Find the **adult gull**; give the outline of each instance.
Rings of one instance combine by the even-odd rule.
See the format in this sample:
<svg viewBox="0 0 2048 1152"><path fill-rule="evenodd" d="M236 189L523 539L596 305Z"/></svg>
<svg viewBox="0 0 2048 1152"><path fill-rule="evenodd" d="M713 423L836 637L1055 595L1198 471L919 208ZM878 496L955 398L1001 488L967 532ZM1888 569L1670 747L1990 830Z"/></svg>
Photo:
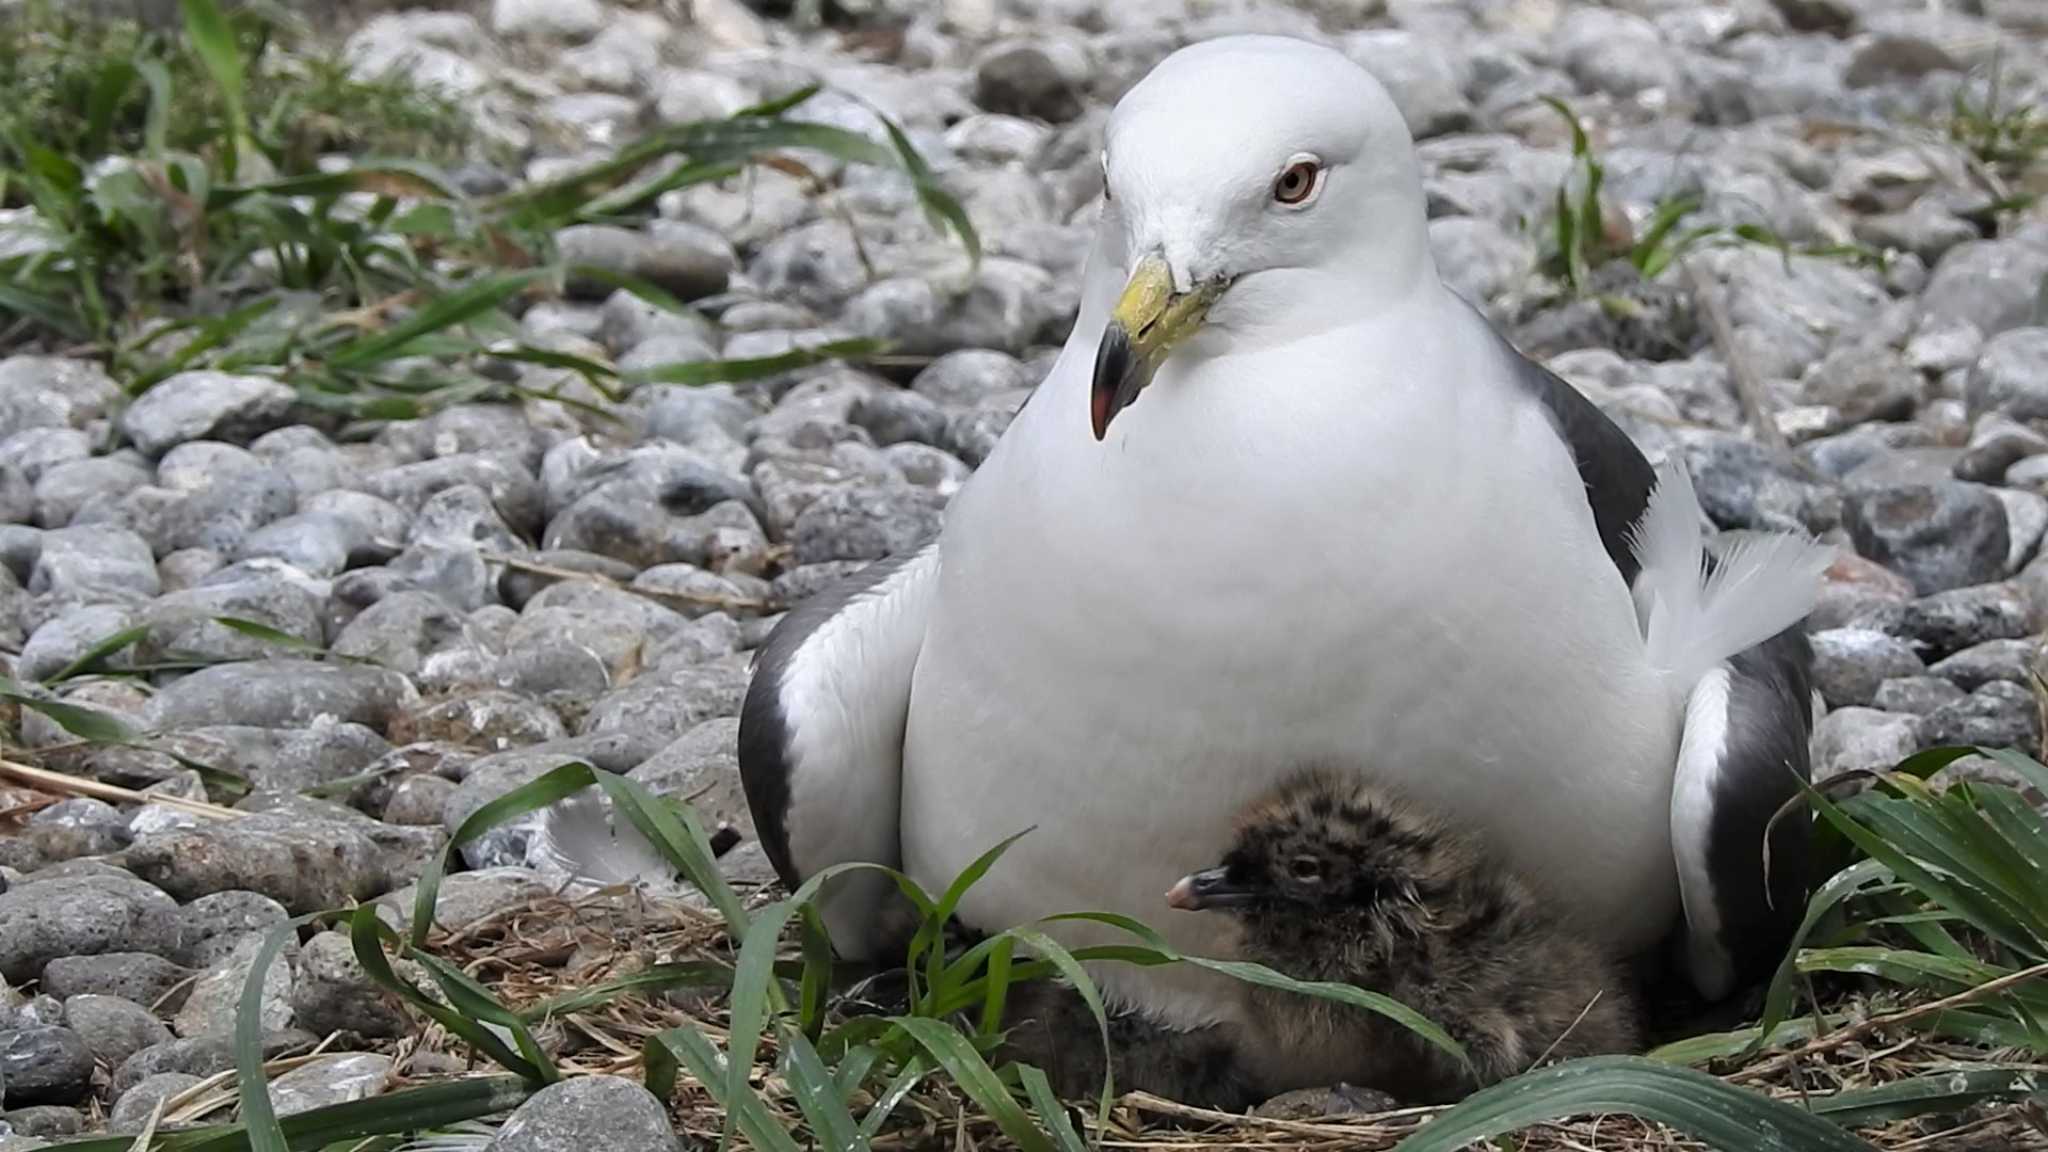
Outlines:
<svg viewBox="0 0 2048 1152"><path fill-rule="evenodd" d="M1384 88L1335 50L1281 37L1228 37L1177 51L1123 97L1106 127L1105 190L1076 323L1056 363L922 549L883 560L790 613L758 653L739 738L746 793L771 861L790 884L847 860L895 864L933 892L995 843L1033 827L958 906L964 924L988 931L1071 910L1106 910L1146 920L1183 951L1229 955L1228 922L1213 913L1168 913L1162 893L1227 848L1233 812L1307 760L1365 773L1470 825L1620 955L1672 951L1708 997L1776 958L1803 903L1805 826L1780 820L1765 864L1766 826L1805 775L1813 705L1801 621L1817 594L1826 552L1794 538L1722 539L1705 560L1697 505L1681 468L1656 469L1617 427L1567 384L1519 354L1440 280L1427 239L1422 181L1410 134ZM1106 966L1099 975L1113 997L1178 1025L1225 1019L1238 1009L1224 981L1195 971ZM856 872L828 884L824 918L841 953L870 959L892 944L888 881ZM1074 945L1116 938L1108 928L1064 922L1053 933Z"/></svg>

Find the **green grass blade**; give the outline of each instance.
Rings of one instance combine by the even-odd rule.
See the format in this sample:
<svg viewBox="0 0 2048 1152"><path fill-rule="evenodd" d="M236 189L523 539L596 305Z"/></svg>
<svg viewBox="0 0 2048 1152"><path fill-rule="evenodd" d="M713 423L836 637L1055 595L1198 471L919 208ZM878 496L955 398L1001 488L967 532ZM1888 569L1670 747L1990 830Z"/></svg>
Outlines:
<svg viewBox="0 0 2048 1152"><path fill-rule="evenodd" d="M522 1010L519 1014L524 1021L534 1022L600 1007L629 994L665 991L684 988L730 988L733 972L731 965L710 961L680 961L653 965L626 975L562 995Z"/></svg>
<svg viewBox="0 0 2048 1152"><path fill-rule="evenodd" d="M894 1017L890 1021L916 1042L993 1121L1009 1139L1026 1152L1054 1152L1051 1140L1038 1128L967 1038L948 1024L926 1017Z"/></svg>
<svg viewBox="0 0 2048 1152"><path fill-rule="evenodd" d="M1805 942L1820 922L1838 905L1870 886L1890 880L1891 869L1881 861L1866 859L1833 876L1814 892L1802 921L1789 943L1767 993L1764 1010L1758 1026L1756 1046L1749 1050L1751 1054L1764 1043L1788 1017L1797 991L1797 957Z"/></svg>
<svg viewBox="0 0 2048 1152"><path fill-rule="evenodd" d="M426 968L435 979L451 1008L473 1022L495 1024L509 1031L521 1055L540 1075L545 1082L552 1083L561 1079L559 1070L541 1048L522 1017L508 1009L486 989L453 965L427 952L416 952L411 959Z"/></svg>
<svg viewBox="0 0 2048 1152"><path fill-rule="evenodd" d="M269 931L263 938L245 981L239 1002L234 1034L238 1089L250 1152L288 1152L288 1142L279 1124L270 1099L264 1066L262 1013L266 976L286 944L293 940L301 926L328 914L319 913L294 919Z"/></svg>
<svg viewBox="0 0 2048 1152"><path fill-rule="evenodd" d="M307 173L253 184L230 184L213 187L208 197L207 208L215 212L244 200L257 197L294 197L329 198L358 192L400 199L463 200L463 194L447 176L429 166L405 161L381 161L356 164L340 171Z"/></svg>
<svg viewBox="0 0 2048 1152"><path fill-rule="evenodd" d="M1941 905L1968 918L1979 929L2016 948L2026 950L2029 946L2026 932L1980 894L1930 870L1910 854L1900 849L1893 838L1904 831L1897 820L1884 820L1883 805L1891 802L1873 792L1850 799L1864 802L1857 805L1855 817L1809 785L1808 796L1826 821L1867 855L1883 862L1898 876ZM1891 826L1881 830L1866 824L1866 820Z"/></svg>
<svg viewBox="0 0 2048 1152"><path fill-rule="evenodd" d="M1630 253L1630 262L1647 278L1654 278L1669 262L1671 252L1666 243L1674 229L1687 217L1699 209L1701 200L1696 196L1684 196L1662 202L1656 209Z"/></svg>
<svg viewBox="0 0 2048 1152"><path fill-rule="evenodd" d="M354 910L349 919L351 945L357 960L371 980L399 996L475 1049L508 1070L538 1085L548 1083L548 1074L508 1047L490 1030L459 1012L434 1000L395 972L383 950L383 941L390 933L376 915L376 906L364 905Z"/></svg>
<svg viewBox="0 0 2048 1152"><path fill-rule="evenodd" d="M914 1056L905 1062L903 1068L879 1096L862 1121L861 1130L863 1135L872 1140L896 1109L934 1069L920 1056Z"/></svg>
<svg viewBox="0 0 2048 1152"><path fill-rule="evenodd" d="M0 676L0 697L42 714L72 735L91 742L114 744L133 744L136 735L124 721L110 713L37 695L7 677Z"/></svg>
<svg viewBox="0 0 2048 1152"><path fill-rule="evenodd" d="M2016 749L1977 748L1977 752L1995 761L2017 774L2034 788L2043 792L2048 792L2048 766Z"/></svg>
<svg viewBox="0 0 2048 1152"><path fill-rule="evenodd" d="M240 634L307 656L324 657L328 654L324 647L288 633L260 621L244 618L217 614L209 619Z"/></svg>
<svg viewBox="0 0 2048 1152"><path fill-rule="evenodd" d="M805 1152L769 1112L743 1080L739 1095L729 1094L720 1055L710 1041L691 1026L664 1031L649 1039L645 1060L647 1088L663 1101L671 1097L678 1072L685 1067L727 1113L731 1121L754 1148L767 1152Z"/></svg>
<svg viewBox="0 0 2048 1152"><path fill-rule="evenodd" d="M1697 1067L1718 1061L1739 1059L1752 1052L1810 1040L1815 1034L1815 1023L1809 1016L1782 1022L1767 1033L1761 1028L1753 1026L1726 1032L1704 1034L1667 1043L1646 1053L1647 1058L1673 1064ZM1824 1018L1831 1028L1847 1021L1846 1016L1835 1014Z"/></svg>
<svg viewBox="0 0 2048 1152"><path fill-rule="evenodd" d="M782 930L797 906L793 900L782 900L761 909L752 918L747 938L740 949L732 991L728 1036L727 1095L736 1097L745 1090L767 1020L776 983L773 967Z"/></svg>
<svg viewBox="0 0 2048 1152"><path fill-rule="evenodd" d="M1798 958L1799 971L1808 973L1826 971L1873 976L1910 987L1931 987L1950 992L1970 988L2008 974L2007 970L1991 966L1973 959L1949 957L1914 950L1875 946L1850 946L1845 947L1804 950Z"/></svg>
<svg viewBox="0 0 2048 1152"><path fill-rule="evenodd" d="M1110 1107L1115 1096L1112 1047L1109 1032L1109 1015L1098 989L1076 957L1046 934L1035 929L1019 928L1006 933L1055 966L1088 1007L1098 1026L1098 1037L1104 1056L1104 1076L1098 1097L1097 1128L1106 1129L1109 1121ZM997 985L998 978L992 969L991 986Z"/></svg>
<svg viewBox="0 0 2048 1152"><path fill-rule="evenodd" d="M138 625L114 633L96 642L72 661L57 672L43 679L42 683L51 684L60 683L86 673L99 670L107 659L133 646L148 635L149 629L146 625Z"/></svg>
<svg viewBox="0 0 2048 1152"><path fill-rule="evenodd" d="M1955 1115L1982 1103L2026 1098L2043 1087L2040 1070L2031 1066L1965 1068L1931 1073L1875 1087L1845 1091L1811 1100L1812 1111L1842 1126L1851 1127L1889 1123L1928 1114Z"/></svg>
<svg viewBox="0 0 2048 1152"><path fill-rule="evenodd" d="M857 1045L845 1051L832 1067L832 1076L837 1090L842 1098L848 1098L860 1089L883 1055L878 1049L868 1045Z"/></svg>
<svg viewBox="0 0 2048 1152"><path fill-rule="evenodd" d="M985 980L987 991L983 1001L980 1030L983 1037L992 1038L1002 1031L1008 991L1010 984L1015 938L1005 933L988 953Z"/></svg>
<svg viewBox="0 0 2048 1152"><path fill-rule="evenodd" d="M249 134L249 125L245 107L245 73L241 50L231 26L215 0L181 0L187 39L212 79L220 95L228 122L221 140L224 156L223 170L231 175L239 170L239 151Z"/></svg>
<svg viewBox="0 0 2048 1152"><path fill-rule="evenodd" d="M543 273L537 270L479 276L410 315L387 330L347 343L326 359L329 367L343 371L366 368L406 354L416 340L456 327L490 311L494 311L537 282Z"/></svg>
<svg viewBox="0 0 2048 1152"><path fill-rule="evenodd" d="M419 878L409 940L414 948L423 947L432 925L438 890L450 856L466 843L501 823L541 808L574 794L591 785L594 771L588 764L572 763L562 765L482 806L462 823L440 853L429 858Z"/></svg>
<svg viewBox="0 0 2048 1152"><path fill-rule="evenodd" d="M1020 1065L1018 1069L1019 1080L1040 1120L1052 1133L1062 1152L1088 1152L1088 1144L1074 1128L1065 1107L1053 1091L1043 1071L1030 1065Z"/></svg>
<svg viewBox="0 0 2048 1152"><path fill-rule="evenodd" d="M668 804L628 777L607 773L594 773L596 783L636 828L673 865L712 902L726 922L729 937L743 943L749 932L749 918L743 905L724 878L702 826L686 806Z"/></svg>
<svg viewBox="0 0 2048 1152"><path fill-rule="evenodd" d="M870 1142L861 1132L839 1091L837 1082L807 1038L799 1030L784 1028L780 1038L784 1056L784 1078L789 1085L799 1109L809 1123L811 1139L828 1152L866 1152Z"/></svg>
<svg viewBox="0 0 2048 1152"><path fill-rule="evenodd" d="M834 964L834 957L828 933L814 903L808 903L800 909L800 923L803 963L799 1003L799 1027L807 1039L814 1041L823 1031Z"/></svg>
<svg viewBox="0 0 2048 1152"><path fill-rule="evenodd" d="M530 1085L516 1077L500 1075L440 1081L368 1098L295 1113L279 1120L289 1148L303 1152L365 1139L435 1129L511 1110L532 1093ZM170 1133L159 1132L156 1148L164 1152L241 1152L249 1147L245 1124L208 1125ZM135 1137L125 1135L72 1141L49 1145L65 1152L132 1152Z"/></svg>
<svg viewBox="0 0 2048 1152"><path fill-rule="evenodd" d="M1543 1068L1485 1089L1446 1111L1396 1146L1395 1152L1456 1152L1473 1144L1538 1124L1587 1115L1624 1114L1672 1127L1722 1152L1875 1152L1872 1146L1813 1114L1696 1071L1635 1057L1596 1057Z"/></svg>
<svg viewBox="0 0 2048 1152"><path fill-rule="evenodd" d="M961 203L942 187L923 157L896 123L876 110L875 114L884 127L899 161L911 179L918 199L936 225L951 228L968 252L971 265L979 266L983 253L980 237Z"/></svg>
<svg viewBox="0 0 2048 1152"><path fill-rule="evenodd" d="M956 875L933 908L924 918L909 947L908 966L915 971L921 958L925 961L927 1010L947 990L942 986L945 973L943 937L946 925L966 894L1020 838L1032 830L1027 828L1006 838L979 856Z"/></svg>
<svg viewBox="0 0 2048 1152"><path fill-rule="evenodd" d="M1158 962L1184 963L1252 984L1352 1005L1395 1021L1463 1063L1470 1063L1465 1052L1440 1026L1413 1009L1389 997L1349 985L1297 980L1259 964L1241 961L1221 961L1183 955L1169 945L1156 931L1131 918L1109 913L1074 913L1048 917L1048 921L1075 920L1095 922L1117 927L1141 939L1147 948L1158 954Z"/></svg>

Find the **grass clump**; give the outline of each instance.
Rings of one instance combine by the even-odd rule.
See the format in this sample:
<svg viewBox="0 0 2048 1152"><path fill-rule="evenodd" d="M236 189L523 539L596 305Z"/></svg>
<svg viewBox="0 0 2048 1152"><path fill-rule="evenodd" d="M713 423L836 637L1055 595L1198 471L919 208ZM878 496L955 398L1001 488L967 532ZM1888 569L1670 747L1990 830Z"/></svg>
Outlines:
<svg viewBox="0 0 2048 1152"><path fill-rule="evenodd" d="M1601 200L1606 171L1576 112L1560 98L1544 97L1542 101L1566 121L1570 131L1572 167L1554 194L1552 209L1544 229L1541 271L1570 297L1600 296L1633 281L1654 281L1700 247L1750 243L1777 251L1789 261L1794 254L1883 265L1884 254L1858 245L1805 246L1792 244L1760 223L1727 224L1694 222L1704 203L1694 194L1660 200L1639 229L1615 218ZM1618 308L1626 305L1602 296Z"/></svg>
<svg viewBox="0 0 2048 1152"><path fill-rule="evenodd" d="M1679 1041L1641 1057L1595 1057L1538 1068L1448 1107L1314 1121L1267 1121L1204 1111L1104 1086L1085 1110L1055 1098L1040 1070L1002 1058L1002 1003L1020 981L1063 977L1106 1019L1089 973L1093 964L1196 964L1237 977L1383 1012L1429 1035L1429 1022L1360 989L1301 983L1266 969L1181 956L1142 923L1083 913L1122 933L1116 944L1066 950L1038 923L949 951L946 924L967 890L1000 864L1010 841L995 846L935 896L892 870L854 864L825 872L783 899L744 901L721 879L712 843L687 809L580 763L558 768L475 813L421 879L407 929L393 929L367 907L310 917L345 929L366 972L438 1026L439 1035L497 1065L503 1073L409 1086L374 1098L277 1119L269 1111L259 1021L262 969L251 973L238 1040L242 1124L187 1127L155 1138L169 1152L392 1146L479 1148L489 1136L486 1123L541 1087L580 1074L636 1075L673 1107L686 1134L783 1152L818 1146L856 1150L944 1144L1069 1152L1116 1144L1194 1148L1290 1143L1444 1152L1479 1146L1541 1150L1670 1147L1673 1132L1726 1152L1843 1152L1940 1147L1971 1133L2007 1148L2048 1136L2028 1104L2048 1066L2048 1002L2038 983L2048 966L2048 824L2027 793L2048 785L2048 767L2012 752L1985 752L2029 785L1967 783L1936 792L1922 778L1976 750L1956 748L1918 755L1848 799L1811 794L1823 847L1843 868L1819 889L1756 1026ZM461 844L502 823L595 786L616 815L707 897L710 918L677 910L687 929L639 910L635 937L674 944L657 958L566 980L555 966L506 959L507 950L544 951L576 909L536 905L528 919L446 933L431 924L444 869ZM820 886L855 869L884 872L923 916L903 961L908 1009L894 1015L847 1014L835 1006L843 982L815 906ZM79 1152L127 1149L126 1138L71 1144ZM566 1031L597 1041L568 1049L543 1037ZM301 925L274 933L272 956ZM1803 992L1810 1016L1793 1014Z"/></svg>
<svg viewBox="0 0 2048 1152"><path fill-rule="evenodd" d="M974 256L979 243L964 213L893 124L886 145L852 132L788 117L815 89L721 120L667 127L622 148L616 156L546 183L480 199L468 196L427 156L328 162L329 147L403 149L430 135L452 147L465 134L443 131L449 110L396 81L362 84L336 65L271 65L280 19L268 9L242 6L230 17L216 0L182 0L183 26L175 44L127 25L91 34L78 46L49 48L77 18L46 9L14 27L43 62L16 72L20 92L0 84L0 101L34 110L0 130L0 202L16 206L13 243L0 246L0 353L31 347L95 353L138 393L179 370L202 368L267 373L295 386L308 406L363 419L407 419L459 400L527 398L504 365L540 364L576 378L577 388L550 388L547 397L606 417L609 404L643 382L698 383L756 376L880 350L868 341L846 341L756 360L657 365L630 377L609 364L525 344L516 318L529 304L564 293L570 278L610 282L666 310L687 306L659 288L601 269L563 267L553 237L571 223L639 223L665 191L728 178L757 163L804 171L803 153L902 171L936 224L957 233ZM83 91L83 115L62 112Z"/></svg>
<svg viewBox="0 0 2048 1152"><path fill-rule="evenodd" d="M154 28L136 19L94 13L89 6L55 0L30 0L0 18L0 111L0 167L19 171L26 159L11 142L21 138L85 163L149 151L155 134L164 149L203 154L216 144L227 115L220 90L211 84L206 64L178 28ZM318 46L303 22L282 5L242 5L223 16L244 68L244 103L251 134L283 170L304 171L321 155L340 151L448 162L462 159L476 138L469 116L451 98L398 77L358 78L338 52Z"/></svg>

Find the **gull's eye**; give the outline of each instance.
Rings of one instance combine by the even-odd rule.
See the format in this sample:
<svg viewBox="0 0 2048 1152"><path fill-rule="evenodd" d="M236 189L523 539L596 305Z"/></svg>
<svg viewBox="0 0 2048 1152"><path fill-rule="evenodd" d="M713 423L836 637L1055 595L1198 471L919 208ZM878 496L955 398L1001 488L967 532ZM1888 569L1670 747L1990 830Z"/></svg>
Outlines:
<svg viewBox="0 0 2048 1152"><path fill-rule="evenodd" d="M1276 178L1273 187L1273 198L1280 204L1292 207L1299 207L1309 202L1319 189L1324 171L1320 162L1313 158L1301 158L1289 163Z"/></svg>
<svg viewBox="0 0 2048 1152"><path fill-rule="evenodd" d="M1299 855L1292 858L1288 864L1289 874L1294 880L1307 883L1319 882L1322 878L1322 863L1317 857L1310 855Z"/></svg>

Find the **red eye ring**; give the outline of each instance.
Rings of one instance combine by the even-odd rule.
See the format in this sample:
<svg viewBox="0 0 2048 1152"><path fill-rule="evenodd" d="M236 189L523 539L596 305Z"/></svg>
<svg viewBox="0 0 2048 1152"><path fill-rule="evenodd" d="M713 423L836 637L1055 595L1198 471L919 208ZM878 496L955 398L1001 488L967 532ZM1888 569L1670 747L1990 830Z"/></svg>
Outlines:
<svg viewBox="0 0 2048 1152"><path fill-rule="evenodd" d="M1317 161L1304 159L1290 164L1276 177L1273 187L1273 199L1284 205L1294 206L1306 203L1316 190L1323 170Z"/></svg>

